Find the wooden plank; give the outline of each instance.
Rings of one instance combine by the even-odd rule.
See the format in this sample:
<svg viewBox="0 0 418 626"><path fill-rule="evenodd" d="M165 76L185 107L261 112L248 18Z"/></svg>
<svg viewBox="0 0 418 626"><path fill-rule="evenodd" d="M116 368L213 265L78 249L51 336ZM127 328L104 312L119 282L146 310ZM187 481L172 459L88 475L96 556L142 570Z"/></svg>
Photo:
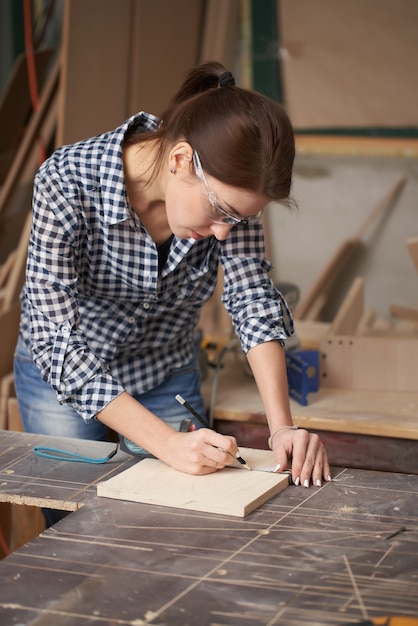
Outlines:
<svg viewBox="0 0 418 626"><path fill-rule="evenodd" d="M36 142L42 127L54 102L57 92L60 67L57 60L49 75L41 94L39 108L32 116L18 150L15 158L2 187L0 189L0 213L3 211L11 196L32 150Z"/></svg>
<svg viewBox="0 0 418 626"><path fill-rule="evenodd" d="M14 375L12 370L8 374L0 378L0 429L6 429L8 425L8 403L11 396L14 392Z"/></svg>
<svg viewBox="0 0 418 626"><path fill-rule="evenodd" d="M30 97L26 54L21 53L16 59L9 79L0 98L0 151L5 151L9 149L14 149L18 144L32 111L32 105ZM44 75L53 52L51 49L34 52L34 62L37 84L42 89L42 85L44 81Z"/></svg>
<svg viewBox="0 0 418 626"><path fill-rule="evenodd" d="M312 349L319 350L319 342L320 338L327 334L329 331L331 324L327 322L323 322L312 320L295 320L295 331L300 343L301 349L307 350Z"/></svg>
<svg viewBox="0 0 418 626"><path fill-rule="evenodd" d="M271 471L276 464L274 454L268 450L256 450L244 448L240 451L253 471L249 471L242 468L229 467L212 474L201 476L194 476L177 471L156 459L145 459L111 479L99 483L97 487L97 496L172 507L182 509L244 517L284 489L288 484L288 476ZM257 471L257 468L268 468L270 471Z"/></svg>
<svg viewBox="0 0 418 626"><path fill-rule="evenodd" d="M8 276L13 266L15 261L16 251L14 250L10 252L5 261L0 267L0 287L3 287L6 282Z"/></svg>
<svg viewBox="0 0 418 626"><path fill-rule="evenodd" d="M13 397L9 397L7 405L7 430L10 430L20 432L24 432L24 430L18 405L17 398Z"/></svg>
<svg viewBox="0 0 418 626"><path fill-rule="evenodd" d="M397 305L390 305L389 310L390 314L394 317L411 322L414 324L418 324L418 309L414 308ZM418 273L418 237L415 237L407 239L407 246L416 270Z"/></svg>
<svg viewBox="0 0 418 626"><path fill-rule="evenodd" d="M329 388L380 391L392 390L402 392L418 392L418 339L413 339L409 337L386 337L348 336L336 335L321 339L320 346L320 352L321 386Z"/></svg>
<svg viewBox="0 0 418 626"><path fill-rule="evenodd" d="M367 309L363 314L357 326L356 330L356 334L360 335L361 334L370 334L373 328L377 318L376 310L372 309Z"/></svg>
<svg viewBox="0 0 418 626"><path fill-rule="evenodd" d="M411 238L407 239L407 246L415 267L415 268L418 273L418 237L413 237L415 238Z"/></svg>
<svg viewBox="0 0 418 626"><path fill-rule="evenodd" d="M5 311L0 314L0 344L1 348L0 359L0 378L5 376L13 371L13 355L17 340L20 317L20 303L16 302L9 310Z"/></svg>
<svg viewBox="0 0 418 626"><path fill-rule="evenodd" d="M322 0L318 2L283 0L277 3L279 8L281 65L287 109L295 127L301 129L363 129L371 127L390 128L401 128L414 127L416 123L417 90L413 77L416 72L416 25L418 21L418 6L415 0L378 0L363 0L359 2L336 2L332 0Z"/></svg>
<svg viewBox="0 0 418 626"><path fill-rule="evenodd" d="M383 218L394 205L397 198L401 190L405 183L406 178L401 176L374 208L359 227L353 237L346 240L339 246L313 285L308 293L298 305L294 313L294 319L317 319L329 298L337 279L350 260L361 247L367 234L377 222Z"/></svg>
<svg viewBox="0 0 418 626"><path fill-rule="evenodd" d="M350 335L355 334L358 325L363 314L364 306L364 280L361 276L354 280L352 285L334 319L331 325L329 333L331 335Z"/></svg>
<svg viewBox="0 0 418 626"><path fill-rule="evenodd" d="M335 281L361 244L360 242L353 239L345 241L334 253L317 279L306 296L300 301L295 310L294 315L295 320L303 319L314 320L318 319L321 311L327 301L329 292Z"/></svg>
<svg viewBox="0 0 418 626"><path fill-rule="evenodd" d="M418 310L411 307L407 307L398 305L390 305L389 310L390 314L395 317L404 320L409 321L415 324L418 324Z"/></svg>
<svg viewBox="0 0 418 626"><path fill-rule="evenodd" d="M401 392L392 390L376 391L353 389L340 389L321 387L318 392L308 394L308 406L303 406L290 398L291 410L295 424L308 430L327 431L418 440L418 405L416 392ZM215 420L267 425L264 407L254 379L246 374L244 369L232 354L224 359L224 366L219 375L213 413ZM210 369L202 387L206 405L210 406L212 387L215 374ZM262 446L267 448L267 432ZM237 441L241 445L248 445L248 442Z"/></svg>

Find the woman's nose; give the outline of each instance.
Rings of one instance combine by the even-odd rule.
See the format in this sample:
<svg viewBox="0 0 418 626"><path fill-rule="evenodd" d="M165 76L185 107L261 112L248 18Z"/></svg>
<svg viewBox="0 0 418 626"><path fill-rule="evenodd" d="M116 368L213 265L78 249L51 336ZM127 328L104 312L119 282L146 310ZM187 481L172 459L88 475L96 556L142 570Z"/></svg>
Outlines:
<svg viewBox="0 0 418 626"><path fill-rule="evenodd" d="M211 231L219 241L222 241L226 239L234 226L232 225L227 224L213 223L211 226Z"/></svg>

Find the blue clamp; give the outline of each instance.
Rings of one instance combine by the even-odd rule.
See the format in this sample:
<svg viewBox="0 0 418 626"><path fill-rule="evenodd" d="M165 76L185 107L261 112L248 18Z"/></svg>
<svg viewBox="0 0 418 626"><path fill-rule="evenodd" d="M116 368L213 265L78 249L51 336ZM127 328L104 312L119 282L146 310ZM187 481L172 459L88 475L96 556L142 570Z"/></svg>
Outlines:
<svg viewBox="0 0 418 626"><path fill-rule="evenodd" d="M285 351L289 392L289 396L305 407L308 403L307 394L319 390L319 352L316 350L298 350L294 351Z"/></svg>

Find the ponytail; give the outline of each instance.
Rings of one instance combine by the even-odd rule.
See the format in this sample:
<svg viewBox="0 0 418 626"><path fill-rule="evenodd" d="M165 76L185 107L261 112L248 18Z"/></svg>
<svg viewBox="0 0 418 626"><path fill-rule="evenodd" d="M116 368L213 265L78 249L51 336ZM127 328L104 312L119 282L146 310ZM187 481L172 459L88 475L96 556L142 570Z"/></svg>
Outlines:
<svg viewBox="0 0 418 626"><path fill-rule="evenodd" d="M243 89L235 85L234 76L220 63L213 60L189 71L183 84L171 100L162 115L159 128L153 133L143 133L127 139L129 143L158 140L158 152L155 165L154 176L160 170L166 151L178 141L187 141L199 154L203 168L207 174L228 185L263 194L271 200L289 204L288 199L290 194L295 148L293 130L289 119L282 107L275 101L260 93Z"/></svg>

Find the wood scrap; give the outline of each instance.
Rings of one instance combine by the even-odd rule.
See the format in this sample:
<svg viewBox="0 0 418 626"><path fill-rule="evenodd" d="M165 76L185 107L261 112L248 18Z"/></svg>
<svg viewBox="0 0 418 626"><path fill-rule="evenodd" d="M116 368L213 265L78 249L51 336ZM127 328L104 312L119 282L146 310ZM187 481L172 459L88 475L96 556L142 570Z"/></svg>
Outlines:
<svg viewBox="0 0 418 626"><path fill-rule="evenodd" d="M296 308L294 314L295 320L302 319L314 320L319 318L322 310L331 297L334 286L343 269L347 267L349 261L352 261L355 254L359 251L362 246L367 234L376 223L383 218L394 205L397 198L406 181L406 177L401 176L375 207L358 229L354 236L344 241L337 249L306 296L301 301Z"/></svg>
<svg viewBox="0 0 418 626"><path fill-rule="evenodd" d="M389 310L390 314L394 317L411 322L418 325L418 309L413 308L404 306L396 305L390 305Z"/></svg>
<svg viewBox="0 0 418 626"><path fill-rule="evenodd" d="M414 324L418 324L418 309L410 307L402 306L394 304L389 306L389 311L392 316L403 320L411 322ZM409 238L406 243L413 262L416 270L418 273L418 236L413 238Z"/></svg>
<svg viewBox="0 0 418 626"><path fill-rule="evenodd" d="M9 401L14 393L14 376L12 371L9 374L0 378L0 430L9 429L8 420Z"/></svg>
<svg viewBox="0 0 418 626"><path fill-rule="evenodd" d="M1 348L0 361L0 377L6 376L13 371L13 357L15 348L17 341L20 318L20 303L17 302L6 311L2 311L0 314L0 344Z"/></svg>
<svg viewBox="0 0 418 626"><path fill-rule="evenodd" d="M0 267L0 288L3 287L6 282L8 276L14 264L16 255L16 250L10 252L3 264Z"/></svg>
<svg viewBox="0 0 418 626"><path fill-rule="evenodd" d="M58 59L51 71L41 94L39 107L37 111L33 113L32 117L17 151L16 155L0 190L0 215L5 208L15 188L27 161L35 145L40 132L48 116L54 109L56 105L60 70L60 64Z"/></svg>
<svg viewBox="0 0 418 626"><path fill-rule="evenodd" d="M380 336L361 335L357 331L358 325L363 315L363 278L358 278L354 282L338 312L327 336L323 337L320 342L320 375L321 387L356 390L418 392L418 378L415 374L418 370L418 336L393 333L387 333Z"/></svg>
<svg viewBox="0 0 418 626"><path fill-rule="evenodd" d="M411 238L407 239L407 246L413 262L416 270L418 274L418 237L413 237L415 238Z"/></svg>
<svg viewBox="0 0 418 626"><path fill-rule="evenodd" d="M330 327L329 334L334 335L346 335L355 334L359 323L362 317L364 308L364 279L359 277L354 280L350 289L343 303L333 321Z"/></svg>

